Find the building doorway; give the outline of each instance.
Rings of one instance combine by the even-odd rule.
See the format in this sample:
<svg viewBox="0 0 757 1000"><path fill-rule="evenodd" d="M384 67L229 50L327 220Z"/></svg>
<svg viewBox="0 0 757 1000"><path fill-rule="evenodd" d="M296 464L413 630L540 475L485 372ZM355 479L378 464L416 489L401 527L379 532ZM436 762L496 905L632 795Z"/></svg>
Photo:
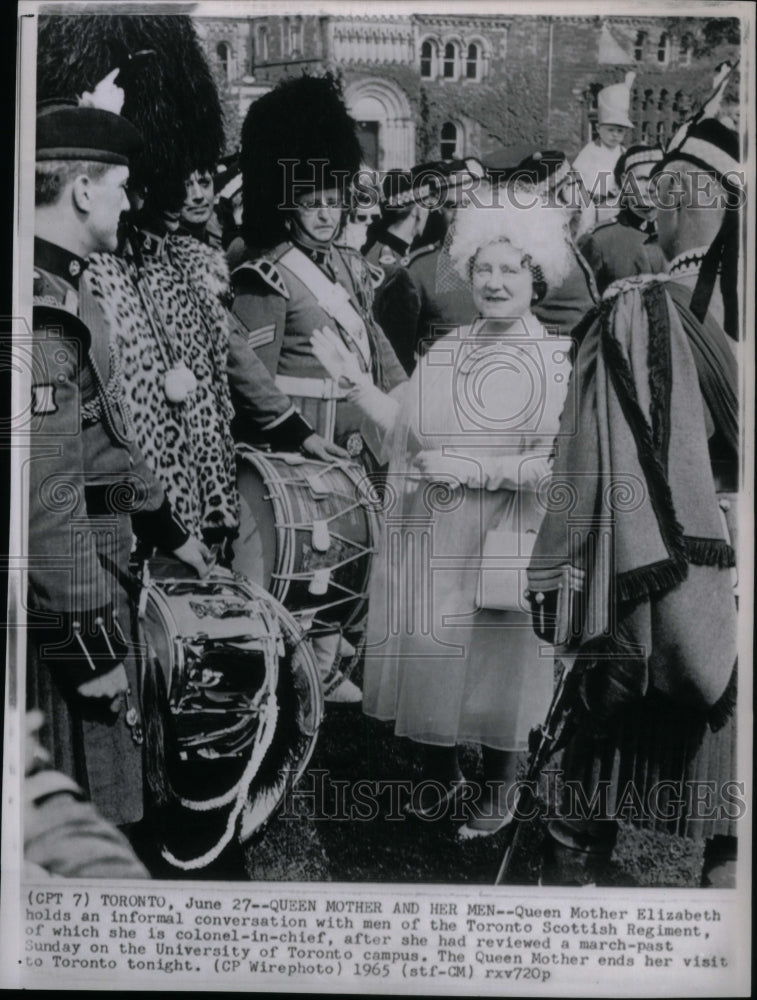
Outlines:
<svg viewBox="0 0 757 1000"><path fill-rule="evenodd" d="M362 159L364 164L371 168L377 169L379 165L379 121L357 121L357 134L362 152Z"/></svg>

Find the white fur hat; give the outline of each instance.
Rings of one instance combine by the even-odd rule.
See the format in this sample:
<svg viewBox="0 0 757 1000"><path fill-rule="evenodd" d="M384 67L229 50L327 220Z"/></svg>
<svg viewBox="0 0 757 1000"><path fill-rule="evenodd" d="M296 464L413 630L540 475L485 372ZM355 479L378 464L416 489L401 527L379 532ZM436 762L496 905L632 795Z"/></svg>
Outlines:
<svg viewBox="0 0 757 1000"><path fill-rule="evenodd" d="M457 211L449 251L450 261L458 275L467 282L470 278L470 264L480 248L496 242L508 242L529 257L532 265L539 268L548 289L556 288L564 281L573 265L573 257L568 240L568 216L563 208L547 203L535 194L531 199L485 198L483 190L478 188L479 206L475 202Z"/></svg>

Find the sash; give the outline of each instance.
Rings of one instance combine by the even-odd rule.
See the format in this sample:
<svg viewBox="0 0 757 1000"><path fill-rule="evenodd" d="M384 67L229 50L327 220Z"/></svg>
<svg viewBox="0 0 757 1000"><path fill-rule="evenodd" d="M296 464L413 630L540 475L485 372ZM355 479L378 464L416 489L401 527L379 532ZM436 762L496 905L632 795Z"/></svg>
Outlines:
<svg viewBox="0 0 757 1000"><path fill-rule="evenodd" d="M313 294L322 310L338 324L350 345L354 347L362 358L368 370L371 371L372 359L369 336L363 319L353 304L347 291L343 286L333 281L297 247L292 246L279 258L279 262L287 267Z"/></svg>

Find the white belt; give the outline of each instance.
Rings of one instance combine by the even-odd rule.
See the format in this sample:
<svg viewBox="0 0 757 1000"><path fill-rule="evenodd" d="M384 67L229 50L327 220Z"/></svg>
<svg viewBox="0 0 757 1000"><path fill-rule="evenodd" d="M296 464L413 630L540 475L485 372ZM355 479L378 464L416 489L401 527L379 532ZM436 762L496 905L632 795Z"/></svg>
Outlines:
<svg viewBox="0 0 757 1000"><path fill-rule="evenodd" d="M346 390L340 387L336 380L277 375L275 379L276 386L284 393L291 397L312 398L328 400L346 399Z"/></svg>

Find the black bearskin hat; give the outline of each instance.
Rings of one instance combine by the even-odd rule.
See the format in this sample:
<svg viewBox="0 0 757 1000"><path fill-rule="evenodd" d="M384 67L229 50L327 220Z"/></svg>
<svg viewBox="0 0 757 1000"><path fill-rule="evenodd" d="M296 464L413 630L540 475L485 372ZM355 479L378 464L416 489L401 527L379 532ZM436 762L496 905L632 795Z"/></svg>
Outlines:
<svg viewBox="0 0 757 1000"><path fill-rule="evenodd" d="M327 187L343 187L351 182L360 169L362 156L354 120L349 116L336 81L331 74L321 77L304 77L283 81L274 90L252 103L242 127L243 226L247 242L256 248L267 249L285 238L285 211L280 207L290 204L295 193Z"/></svg>
<svg viewBox="0 0 757 1000"><path fill-rule="evenodd" d="M39 21L37 99L75 98L90 90L115 67L126 67L116 82L125 92L122 114L136 126L144 141L143 151L131 162L131 177L136 189L145 189L150 206L159 210L178 211L185 198L184 180L196 169L212 171L222 152L224 143L223 118L217 89L190 17L183 15L129 15L69 14L42 16ZM129 56L148 49L155 53L128 67Z"/></svg>

